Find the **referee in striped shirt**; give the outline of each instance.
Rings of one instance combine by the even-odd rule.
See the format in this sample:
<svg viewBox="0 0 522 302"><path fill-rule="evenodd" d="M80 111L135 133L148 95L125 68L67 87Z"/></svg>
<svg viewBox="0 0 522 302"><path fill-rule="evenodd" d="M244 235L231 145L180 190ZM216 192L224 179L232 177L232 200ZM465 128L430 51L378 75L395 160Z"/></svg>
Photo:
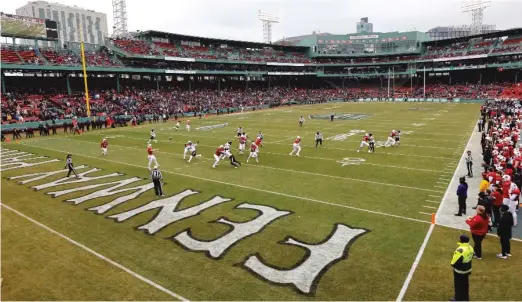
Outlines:
<svg viewBox="0 0 522 302"><path fill-rule="evenodd" d="M66 157L65 167L63 168L68 168L68 172L67 177L71 177L70 176L72 172L74 174L76 178L80 178L79 177L76 172L73 165L72 159L72 155L70 154L69 153Z"/></svg>
<svg viewBox="0 0 522 302"><path fill-rule="evenodd" d="M317 149L318 145L321 145L322 148L323 137L322 134L318 131L317 133L316 131L315 138L316 143L316 147Z"/></svg>
<svg viewBox="0 0 522 302"><path fill-rule="evenodd" d="M153 182L156 196L164 196L162 188L162 182L163 178L162 177L162 173L158 170L158 166L156 164L151 172L150 176Z"/></svg>
<svg viewBox="0 0 522 302"><path fill-rule="evenodd" d="M468 174L467 176L471 178L472 176L473 178L473 173L472 169L473 163L472 155L470 150L468 150L467 153L467 155L465 159L466 161L466 163Z"/></svg>

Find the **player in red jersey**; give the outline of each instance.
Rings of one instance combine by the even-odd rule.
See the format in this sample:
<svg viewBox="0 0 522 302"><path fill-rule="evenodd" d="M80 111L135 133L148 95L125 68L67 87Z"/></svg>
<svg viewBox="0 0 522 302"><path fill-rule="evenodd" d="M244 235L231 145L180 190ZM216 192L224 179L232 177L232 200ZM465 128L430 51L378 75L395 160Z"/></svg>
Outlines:
<svg viewBox="0 0 522 302"><path fill-rule="evenodd" d="M214 155L215 161L215 162L212 167L212 168L216 168L216 165L217 167L219 160L220 162L221 157L225 150L223 145L220 145L216 150Z"/></svg>
<svg viewBox="0 0 522 302"><path fill-rule="evenodd" d="M359 149L358 147L357 152L361 152L360 151L363 147L364 146L369 147L370 138L371 136L367 133L363 136Z"/></svg>
<svg viewBox="0 0 522 302"><path fill-rule="evenodd" d="M186 123L186 129L189 133L190 131L191 125L190 124L190 120L187 120Z"/></svg>
<svg viewBox="0 0 522 302"><path fill-rule="evenodd" d="M108 152L108 143L106 138L104 138L101 143L101 151L103 156L106 156Z"/></svg>
<svg viewBox="0 0 522 302"><path fill-rule="evenodd" d="M296 156L299 156L299 154L301 150L300 141L301 143L301 137L299 136L298 135L293 144L293 149L291 153L288 155L292 156L294 152L296 152Z"/></svg>
<svg viewBox="0 0 522 302"><path fill-rule="evenodd" d="M250 149L250 152L249 157L248 157L246 162L248 163L249 159L251 158L255 158L256 162L260 162L258 161L258 157L259 147L254 143L256 142L252 142Z"/></svg>
<svg viewBox="0 0 522 302"><path fill-rule="evenodd" d="M263 146L262 145L262 138L258 136L256 139L255 144L259 147Z"/></svg>
<svg viewBox="0 0 522 302"><path fill-rule="evenodd" d="M388 138L386 142L383 146L383 147L392 146L396 145L396 141L395 137L397 136L397 132L396 130L392 130L388 137Z"/></svg>
<svg viewBox="0 0 522 302"><path fill-rule="evenodd" d="M155 166L159 166L158 162L157 162L156 158L153 154L153 153L155 150L153 149L151 144L149 144L147 145L148 163L148 169L151 170L151 165L154 161ZM157 149L156 150L157 152Z"/></svg>
<svg viewBox="0 0 522 302"><path fill-rule="evenodd" d="M240 136L239 137L239 154L244 154L245 149L247 140L248 139L245 132L242 132Z"/></svg>

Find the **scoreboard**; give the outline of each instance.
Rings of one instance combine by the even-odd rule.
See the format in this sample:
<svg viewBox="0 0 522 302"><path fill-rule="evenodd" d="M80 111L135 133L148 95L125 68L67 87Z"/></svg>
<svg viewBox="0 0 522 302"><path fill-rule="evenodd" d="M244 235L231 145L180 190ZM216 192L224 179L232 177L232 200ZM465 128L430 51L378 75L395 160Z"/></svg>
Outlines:
<svg viewBox="0 0 522 302"><path fill-rule="evenodd" d="M9 14L0 13L1 29L0 35L5 37L26 38L33 38L51 40L58 40L57 21Z"/></svg>

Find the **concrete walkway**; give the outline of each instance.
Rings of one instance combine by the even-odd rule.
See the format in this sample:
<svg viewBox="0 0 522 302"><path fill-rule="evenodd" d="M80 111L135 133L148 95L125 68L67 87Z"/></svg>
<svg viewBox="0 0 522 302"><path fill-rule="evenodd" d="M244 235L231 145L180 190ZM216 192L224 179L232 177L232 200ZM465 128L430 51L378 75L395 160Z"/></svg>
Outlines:
<svg viewBox="0 0 522 302"><path fill-rule="evenodd" d="M473 216L476 212L472 209L477 203L480 182L482 178L481 174L484 171L481 165L482 161L481 146L480 141L482 133L477 131L477 127L475 127L468 143L463 152L456 170L452 178L448 188L444 196L441 204L437 212L436 219L437 224L458 229L469 230L469 226L465 222L468 216ZM465 160L467 150L471 150L474 163L473 168L473 178L467 178L467 182L469 186L468 190L467 207L466 214L460 217L454 216L458 209L458 202L456 193L460 177L467 175L467 170ZM522 238L522 223L518 226L513 228L513 238ZM518 220L522 222L522 209L518 213ZM496 229L492 233L496 234Z"/></svg>

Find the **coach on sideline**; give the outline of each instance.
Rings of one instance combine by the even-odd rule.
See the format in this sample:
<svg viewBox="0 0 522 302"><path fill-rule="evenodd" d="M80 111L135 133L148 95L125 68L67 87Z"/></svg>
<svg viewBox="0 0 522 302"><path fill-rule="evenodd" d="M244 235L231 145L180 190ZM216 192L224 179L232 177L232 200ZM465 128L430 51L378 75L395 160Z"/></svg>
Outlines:
<svg viewBox="0 0 522 302"><path fill-rule="evenodd" d="M158 169L158 165L155 165L152 171L151 172L150 176L153 182L156 196L164 196L162 189L162 179L163 181L162 174Z"/></svg>

